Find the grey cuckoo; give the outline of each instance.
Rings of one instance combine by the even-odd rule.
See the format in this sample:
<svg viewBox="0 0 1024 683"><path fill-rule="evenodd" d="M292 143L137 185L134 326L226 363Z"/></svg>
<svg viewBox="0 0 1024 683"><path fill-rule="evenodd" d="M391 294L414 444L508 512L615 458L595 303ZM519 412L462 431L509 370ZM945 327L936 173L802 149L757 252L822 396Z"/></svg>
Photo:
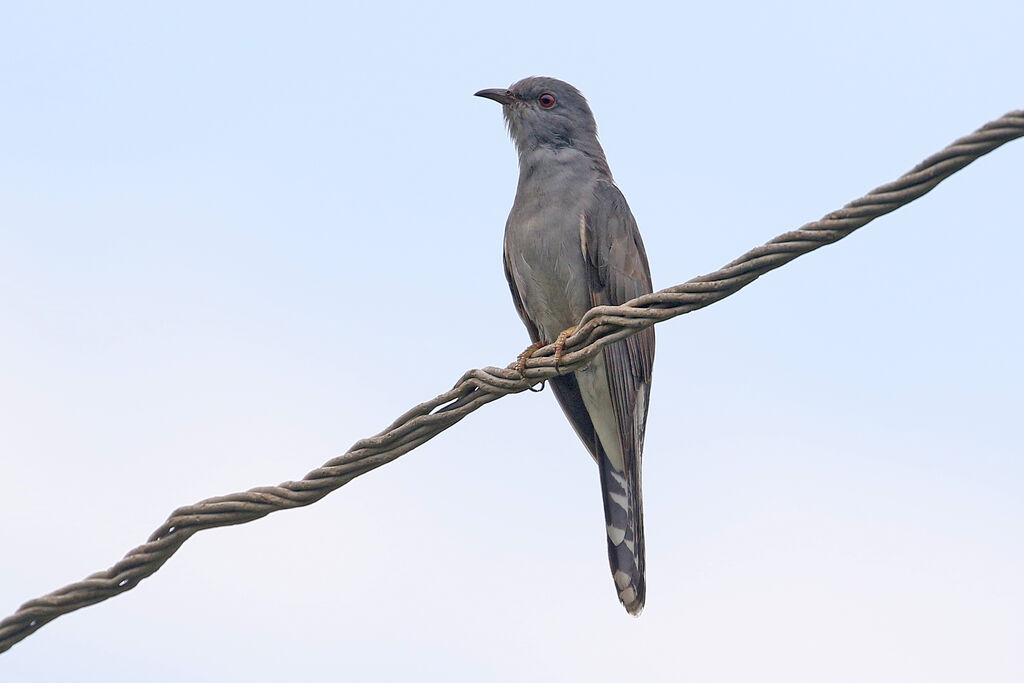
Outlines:
<svg viewBox="0 0 1024 683"><path fill-rule="evenodd" d="M504 267L515 305L534 343L520 359L547 343L555 342L557 363L570 330L592 306L621 304L653 290L648 261L635 219L613 178L598 138L595 120L583 95L570 84L548 77L529 77L505 89L486 89L475 94L502 103L505 120L518 152L520 172L516 196L506 224L504 240ZM630 614L639 615L645 601L645 570L641 480L641 461L655 348L653 326L631 337L606 346L585 368L550 379L558 403L599 466L611 570L620 600Z"/></svg>

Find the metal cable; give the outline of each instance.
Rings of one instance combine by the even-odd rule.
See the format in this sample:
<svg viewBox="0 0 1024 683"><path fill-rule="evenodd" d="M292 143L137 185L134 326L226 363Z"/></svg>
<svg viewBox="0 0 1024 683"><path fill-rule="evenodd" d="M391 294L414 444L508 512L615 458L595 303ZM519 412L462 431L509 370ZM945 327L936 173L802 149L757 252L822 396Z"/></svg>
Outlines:
<svg viewBox="0 0 1024 683"><path fill-rule="evenodd" d="M552 376L572 372L586 363L601 347L662 321L702 308L733 294L767 272L819 247L836 242L865 224L924 195L944 179L997 147L1024 135L1024 109L1008 113L926 159L904 175L816 221L776 237L716 271L633 300L622 306L601 306L588 311L566 345L565 352L556 370L552 345L540 349L525 363L525 380L511 365L505 368L487 367L466 372L452 389L407 411L379 434L356 442L346 453L309 472L303 479L208 499L177 509L142 545L128 552L118 563L87 578L25 603L12 615L0 622L0 653L59 616L123 593L157 571L186 540L201 530L250 522L276 511L309 505L361 475L389 462L424 443L480 407L507 394L519 393Z"/></svg>

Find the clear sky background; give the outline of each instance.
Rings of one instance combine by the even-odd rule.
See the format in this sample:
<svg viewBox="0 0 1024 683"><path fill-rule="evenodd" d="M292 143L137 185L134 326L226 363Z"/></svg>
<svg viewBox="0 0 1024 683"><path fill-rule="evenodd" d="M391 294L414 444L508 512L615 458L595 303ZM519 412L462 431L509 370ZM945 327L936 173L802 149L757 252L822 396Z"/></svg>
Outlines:
<svg viewBox="0 0 1024 683"><path fill-rule="evenodd" d="M893 179L942 146L1024 103L1024 4L1012 2L709 3L360 3L3 3L0 18L0 612L113 564L181 504L301 476L415 404L447 389L467 368L509 363L528 342L502 277L500 242L518 171L497 104L471 95L536 73L568 79L589 97L613 171L642 227L657 289L684 281ZM503 398L426 445L310 507L195 536L158 573L127 594L56 620L0 658L0 681L555 680L620 681L1021 681L1024 677L1024 436L1022 292L1024 141L979 160L926 197L833 246L800 259L709 309L660 325L645 463L649 592L646 612L634 620L619 606L608 571L597 471L548 392Z"/></svg>

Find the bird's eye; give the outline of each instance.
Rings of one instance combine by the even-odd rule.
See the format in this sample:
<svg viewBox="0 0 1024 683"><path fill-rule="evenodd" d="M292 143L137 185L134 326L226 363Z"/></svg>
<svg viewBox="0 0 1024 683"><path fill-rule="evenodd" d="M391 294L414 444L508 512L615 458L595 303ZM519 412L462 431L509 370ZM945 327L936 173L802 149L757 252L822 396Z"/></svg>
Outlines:
<svg viewBox="0 0 1024 683"><path fill-rule="evenodd" d="M538 102L542 108L549 109L553 107L555 103L555 97L549 93L543 93L538 98Z"/></svg>

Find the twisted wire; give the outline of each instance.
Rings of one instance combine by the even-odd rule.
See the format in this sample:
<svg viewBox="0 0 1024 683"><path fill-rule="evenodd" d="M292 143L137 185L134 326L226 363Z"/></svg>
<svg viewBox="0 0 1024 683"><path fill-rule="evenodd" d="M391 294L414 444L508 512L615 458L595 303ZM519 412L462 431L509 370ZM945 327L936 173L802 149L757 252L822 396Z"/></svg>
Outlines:
<svg viewBox="0 0 1024 683"><path fill-rule="evenodd" d="M903 176L794 231L784 233L713 272L633 300L621 306L602 306L589 310L568 340L557 369L552 344L540 349L526 361L522 375L511 365L504 368L488 367L467 371L452 389L406 411L379 434L359 440L344 454L328 461L298 480L208 499L177 509L143 544L130 551L113 566L22 605L14 614L0 621L0 653L8 649L59 616L123 593L157 571L195 532L253 521L276 511L310 505L354 479L407 453L456 423L475 410L507 394L519 393L555 375L573 372L589 361L604 346L657 323L708 306L742 289L762 275L806 253L839 240L869 222L924 195L949 176L998 147L1024 135L1024 109L1008 113L924 160Z"/></svg>

